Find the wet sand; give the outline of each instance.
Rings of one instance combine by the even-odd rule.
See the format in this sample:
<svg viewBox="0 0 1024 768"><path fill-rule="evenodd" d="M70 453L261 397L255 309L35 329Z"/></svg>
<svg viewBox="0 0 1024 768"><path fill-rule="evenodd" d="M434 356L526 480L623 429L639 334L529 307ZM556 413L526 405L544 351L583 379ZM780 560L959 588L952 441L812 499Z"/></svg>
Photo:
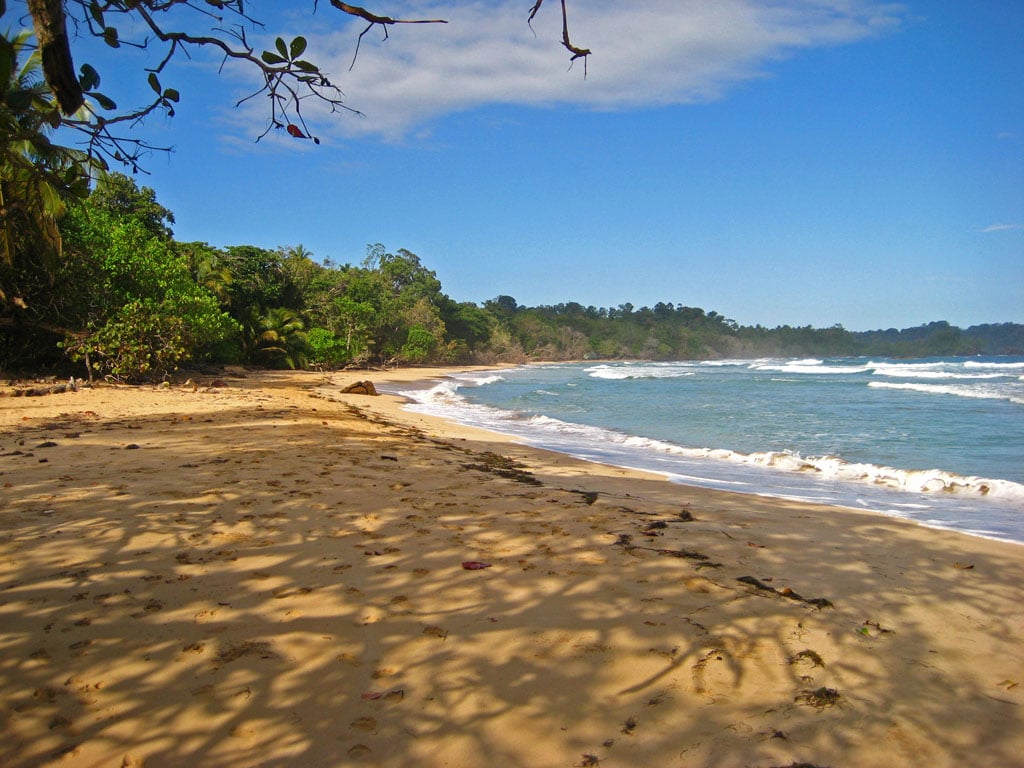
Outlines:
<svg viewBox="0 0 1024 768"><path fill-rule="evenodd" d="M189 386L100 388L31 398L0 397L0 758L2 766L499 766L1011 766L1024 754L1024 548L864 513L678 486L651 476L527 448L496 435L405 412L395 398L339 394L341 386L362 378L411 380L445 373L441 369L347 374L237 372Z"/></svg>

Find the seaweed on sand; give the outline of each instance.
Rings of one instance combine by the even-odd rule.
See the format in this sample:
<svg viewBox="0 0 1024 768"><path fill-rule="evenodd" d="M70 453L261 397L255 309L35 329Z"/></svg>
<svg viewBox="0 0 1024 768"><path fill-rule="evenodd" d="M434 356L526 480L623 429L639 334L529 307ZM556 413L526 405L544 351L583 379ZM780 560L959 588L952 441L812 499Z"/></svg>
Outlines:
<svg viewBox="0 0 1024 768"><path fill-rule="evenodd" d="M813 690L803 690L794 700L803 703L818 709L822 709L836 705L839 703L842 697L840 693L835 689L823 687Z"/></svg>
<svg viewBox="0 0 1024 768"><path fill-rule="evenodd" d="M628 554L638 550L653 552L659 555L699 561L698 567L720 567L721 563L710 562L710 558L702 553L691 550L682 549L678 550L634 545L630 534L620 534L612 546L621 546Z"/></svg>
<svg viewBox="0 0 1024 768"><path fill-rule="evenodd" d="M487 472L511 480L532 485L543 485L533 474L526 470L524 465L512 459L493 452L481 452L473 455L478 459L478 463L462 464L463 469Z"/></svg>
<svg viewBox="0 0 1024 768"><path fill-rule="evenodd" d="M795 654L788 659L788 664L793 665L803 661L810 661L814 667L824 667L825 663L820 655L815 650L805 649Z"/></svg>
<svg viewBox="0 0 1024 768"><path fill-rule="evenodd" d="M737 578L737 581L753 586L759 590L770 593L777 596L802 602L813 606L819 609L826 608L833 608L834 606L830 600L823 598L806 598L787 587L779 590L752 576L742 576Z"/></svg>

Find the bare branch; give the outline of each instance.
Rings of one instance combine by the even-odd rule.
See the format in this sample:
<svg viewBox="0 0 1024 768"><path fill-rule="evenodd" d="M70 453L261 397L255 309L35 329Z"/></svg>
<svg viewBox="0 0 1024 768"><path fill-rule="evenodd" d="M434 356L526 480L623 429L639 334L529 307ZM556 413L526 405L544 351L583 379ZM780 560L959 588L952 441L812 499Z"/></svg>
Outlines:
<svg viewBox="0 0 1024 768"><path fill-rule="evenodd" d="M574 62L581 57L584 61L585 76L587 58L592 53L590 49L581 48L573 44L570 39L568 26L566 0L561 0L562 27L563 31L562 40L562 45L572 54L570 61ZM544 0L536 0L531 9L528 19L528 24L532 26L532 22L543 4Z"/></svg>
<svg viewBox="0 0 1024 768"><path fill-rule="evenodd" d="M368 11L364 8L345 3L340 0L330 0L331 5L347 14L359 17L367 21L372 25L381 25L385 27L389 25L400 24L448 24L447 20L441 19L395 19L390 17L378 15Z"/></svg>
<svg viewBox="0 0 1024 768"><path fill-rule="evenodd" d="M240 62L262 74L262 84L237 104L262 96L270 100L270 118L258 141L272 130L285 130L294 138L318 140L308 129L301 110L306 99L328 105L332 113L343 111L362 114L344 103L344 94L316 64L303 58L305 38L297 37L289 43L278 37L270 50L256 50L246 37L248 28L263 28L262 22L250 16L245 0L26 0L39 46L46 80L60 107L60 122L81 134L90 159L104 165L107 158L139 170L139 159L150 151L167 151L130 136L129 130L150 114L162 110L172 117L180 94L173 88L164 88L156 76L164 74L179 54L189 58L194 49L214 50L223 56L221 70L228 61ZM67 22L114 47L144 48L165 47L154 66L142 69L157 97L141 108L120 112L112 100L98 91L99 73L85 64L80 77L71 58ZM369 31L379 26L387 41L390 27L400 24L448 24L444 18L395 18L338 0L328 0L334 8L367 24L358 36L352 66L356 63L362 40ZM571 54L570 62L583 58L585 71L591 50L574 45L570 39L566 0L560 0L562 19L561 45ZM191 12L203 18L198 34L190 34L183 14ZM545 0L531 0L528 24L537 16ZM126 29L142 29L139 33L120 38L119 25ZM130 20L141 22L141 27L131 27Z"/></svg>
<svg viewBox="0 0 1024 768"><path fill-rule="evenodd" d="M380 25L384 32L384 40L388 39L387 27L396 24L448 24L447 20L441 19L395 19L390 17L377 15L361 7L352 5L336 0L330 0L331 5L347 14L361 18L367 21L368 25L358 37L356 48L349 70L354 68L363 37L376 25Z"/></svg>

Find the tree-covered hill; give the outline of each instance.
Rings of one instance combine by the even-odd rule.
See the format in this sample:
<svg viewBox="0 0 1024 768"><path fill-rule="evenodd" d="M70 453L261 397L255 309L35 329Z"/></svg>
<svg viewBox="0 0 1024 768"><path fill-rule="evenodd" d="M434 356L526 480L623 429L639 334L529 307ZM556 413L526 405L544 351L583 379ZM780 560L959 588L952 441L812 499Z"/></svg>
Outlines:
<svg viewBox="0 0 1024 768"><path fill-rule="evenodd" d="M919 356L1024 353L1024 325L981 325L962 330L940 321L910 329L851 332L841 328L741 326L717 312L669 302L636 308L627 302L614 308L585 307L574 302L551 306L523 307L511 296L501 295L480 305L449 298L436 275L414 253L372 245L359 265L318 261L301 245L270 250L246 244L221 248L198 242L178 242L172 235L173 214L157 202L153 191L120 174L108 175L85 200L53 214L61 248L59 256L28 227L12 230L10 258L0 261L0 369L5 375L48 372L132 380L158 377L185 365L232 363L286 368L436 363L482 363L582 359L702 359L732 357L854 355Z"/></svg>

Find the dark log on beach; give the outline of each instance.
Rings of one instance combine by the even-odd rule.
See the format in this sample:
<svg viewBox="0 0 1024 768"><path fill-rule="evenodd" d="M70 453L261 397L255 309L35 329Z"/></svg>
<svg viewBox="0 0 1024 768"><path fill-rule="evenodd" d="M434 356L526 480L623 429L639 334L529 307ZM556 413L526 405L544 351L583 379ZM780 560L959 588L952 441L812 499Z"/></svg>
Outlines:
<svg viewBox="0 0 1024 768"><path fill-rule="evenodd" d="M80 386L73 377L68 382L46 387L36 387L24 389L16 389L11 395L15 397L21 397L42 396L46 395L77 391Z"/></svg>

